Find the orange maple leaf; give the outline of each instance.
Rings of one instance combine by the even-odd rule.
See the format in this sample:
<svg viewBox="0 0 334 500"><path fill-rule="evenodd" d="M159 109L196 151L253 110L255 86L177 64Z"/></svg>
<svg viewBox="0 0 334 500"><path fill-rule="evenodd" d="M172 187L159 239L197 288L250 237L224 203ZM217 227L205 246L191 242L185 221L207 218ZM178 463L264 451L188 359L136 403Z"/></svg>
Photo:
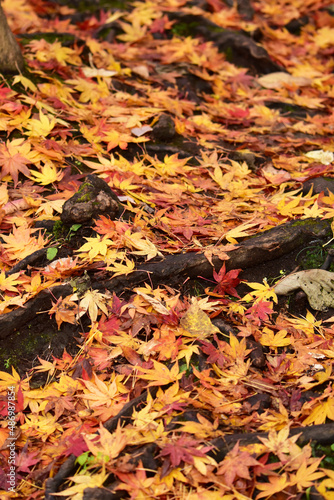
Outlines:
<svg viewBox="0 0 334 500"><path fill-rule="evenodd" d="M250 475L249 471L250 467L261 465L256 459L251 456L249 452L239 450L239 442L237 442L233 449L228 453L222 462L220 462L217 472L218 475L223 475L226 485L231 487L233 483L237 477L246 479L250 479Z"/></svg>
<svg viewBox="0 0 334 500"><path fill-rule="evenodd" d="M16 187L18 180L18 176L19 172L23 173L26 177L30 177L30 171L28 167L27 169L27 164L32 163L31 159L29 158L30 148L30 144L26 142L22 139L15 139L12 141L7 140L6 144L0 142L0 166L2 166L0 176L0 180L7 175L11 176L14 182L14 186Z"/></svg>
<svg viewBox="0 0 334 500"><path fill-rule="evenodd" d="M57 324L59 330L62 323L63 322L74 324L76 323L76 316L80 310L79 306L71 300L71 296L68 296L63 299L61 296L56 303L51 302L53 307L49 311L50 316L55 313L55 317Z"/></svg>

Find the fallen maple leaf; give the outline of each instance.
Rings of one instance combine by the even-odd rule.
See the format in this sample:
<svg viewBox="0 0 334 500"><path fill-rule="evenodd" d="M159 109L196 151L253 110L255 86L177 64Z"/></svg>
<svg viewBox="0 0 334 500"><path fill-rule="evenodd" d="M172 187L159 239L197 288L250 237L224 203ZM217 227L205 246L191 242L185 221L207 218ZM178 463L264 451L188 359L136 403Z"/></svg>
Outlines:
<svg viewBox="0 0 334 500"><path fill-rule="evenodd" d="M219 332L219 329L213 325L210 319L206 313L201 309L197 301L193 302L187 311L181 319L180 324L185 331L192 337L196 337L200 339L203 339L215 333Z"/></svg>
<svg viewBox="0 0 334 500"><path fill-rule="evenodd" d="M291 344L293 341L290 336L286 337L288 333L287 330L282 330L278 331L275 335L274 331L269 328L265 327L262 331L262 334L260 338L260 342L262 345L269 346L274 348L286 346Z"/></svg>
<svg viewBox="0 0 334 500"><path fill-rule="evenodd" d="M108 310L106 302L108 298L106 294L99 293L97 290L87 290L84 294L79 303L79 308L80 310L77 315L77 319L87 312L92 322L96 322L99 310L103 312L108 316ZM75 294L71 296L71 300L75 301L79 300L79 294Z"/></svg>
<svg viewBox="0 0 334 500"><path fill-rule="evenodd" d="M256 500L264 497L271 498L274 494L282 491L292 484L291 483L286 473L282 473L284 474L269 476L269 483L256 482L256 486L258 490L262 490L263 491L256 496Z"/></svg>
<svg viewBox="0 0 334 500"><path fill-rule="evenodd" d="M166 385L179 379L184 375L179 372L179 367L178 363L174 363L170 370L163 364L153 359L153 368L149 369L139 366L135 368L139 371L138 376L143 379L152 381L148 385L148 387L155 386Z"/></svg>
<svg viewBox="0 0 334 500"><path fill-rule="evenodd" d="M223 295L227 294L239 298L239 296L235 288L241 281L238 276L242 269L234 269L230 271L226 272L225 261L223 265L217 274L214 270L213 273L213 279L219 284L214 288L214 292Z"/></svg>
<svg viewBox="0 0 334 500"><path fill-rule="evenodd" d="M26 177L30 177L30 171L26 164L32 163L31 154L31 145L22 138L20 139L15 139L11 141L7 140L6 144L0 142L0 166L2 166L0 176L0 180L7 175L11 176L14 182L14 187L17 185L19 172L23 173Z"/></svg>
<svg viewBox="0 0 334 500"><path fill-rule="evenodd" d="M229 243L236 244L238 243L236 239L237 238L244 238L251 235L253 233L248 232L248 229L253 228L259 224L255 223L244 223L246 224L242 224L227 232L224 236Z"/></svg>
<svg viewBox="0 0 334 500"><path fill-rule="evenodd" d="M56 496L64 496L68 498L72 498L74 500L81 500L83 497L84 490L88 488L97 488L102 487L108 476L108 472L107 474L103 465L102 471L98 473L95 471L89 472L88 470L84 469L74 476L67 478L74 483L76 484L60 492L53 494Z"/></svg>
<svg viewBox="0 0 334 500"><path fill-rule="evenodd" d="M31 171L31 173L30 177L38 183L42 185L47 185L61 180L63 176L63 172L57 171L56 167L52 164L47 164L41 167L41 172L35 171Z"/></svg>
<svg viewBox="0 0 334 500"><path fill-rule="evenodd" d="M80 310L79 305L71 300L71 296L68 296L63 299L61 296L56 303L52 303L52 307L49 311L50 316L55 313L55 317L59 331L62 322L68 322L66 323L76 324L76 317Z"/></svg>
<svg viewBox="0 0 334 500"><path fill-rule="evenodd" d="M217 475L222 475L227 486L232 487L234 482L237 477L246 479L250 479L250 473L249 468L256 466L261 465L248 451L239 451L239 442L237 442L233 448L226 456L223 461L218 464Z"/></svg>
<svg viewBox="0 0 334 500"><path fill-rule="evenodd" d="M253 288L254 291L247 294L241 300L248 302L255 299L255 302L263 301L267 301L271 297L276 304L277 302L277 297L274 288L269 285L265 278L262 284L253 282L249 282L245 283L251 288Z"/></svg>

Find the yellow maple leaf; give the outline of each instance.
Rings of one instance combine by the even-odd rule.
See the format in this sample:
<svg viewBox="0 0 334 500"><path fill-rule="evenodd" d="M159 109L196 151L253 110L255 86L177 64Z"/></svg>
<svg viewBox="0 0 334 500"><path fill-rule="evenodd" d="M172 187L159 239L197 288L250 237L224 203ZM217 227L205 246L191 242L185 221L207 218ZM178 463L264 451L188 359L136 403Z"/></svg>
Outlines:
<svg viewBox="0 0 334 500"><path fill-rule="evenodd" d="M108 265L105 269L114 273L113 276L114 277L122 275L127 275L134 271L135 269L135 263L129 259L125 258L125 260L120 263L116 262L113 263L113 265Z"/></svg>
<svg viewBox="0 0 334 500"><path fill-rule="evenodd" d="M219 329L213 325L209 317L200 307L197 301L193 302L187 311L181 319L180 324L185 331L186 329L185 335L189 336L203 339L219 331Z"/></svg>
<svg viewBox="0 0 334 500"><path fill-rule="evenodd" d="M277 207L277 212L282 215L285 216L290 216L290 217L294 215L303 214L304 212L304 208L303 206L299 206L302 196L302 194L298 195L300 196L294 198L290 201L286 202L287 197L285 196L278 202Z"/></svg>
<svg viewBox="0 0 334 500"><path fill-rule="evenodd" d="M314 460L315 461L308 466L304 461L300 466L296 473L290 475L290 480L292 485L297 485L298 491L301 491L312 486L315 481L325 475L324 471L319 470L319 466L322 459L322 457L319 458Z"/></svg>
<svg viewBox="0 0 334 500"><path fill-rule="evenodd" d="M88 315L93 322L97 320L99 309L107 315L108 313L108 309L106 303L107 299L107 295L101 293L96 290L87 290L82 298L79 303L79 306L81 310L77 316L80 317L88 311ZM78 300L78 295L74 294L71 298L73 301Z"/></svg>
<svg viewBox="0 0 334 500"><path fill-rule="evenodd" d="M282 491L286 489L291 484L286 473L279 475L271 476L268 478L269 482L264 483L256 482L256 489L261 490L263 491L256 496L256 500L264 497L271 498L274 494Z"/></svg>
<svg viewBox="0 0 334 500"><path fill-rule="evenodd" d="M93 470L91 474L85 469L81 471L76 475L68 478L68 479L76 484L60 492L53 494L59 496L64 496L73 500L82 500L83 496L84 490L88 488L97 488L102 487L106 480L109 474L105 472L104 465L101 472L97 473Z"/></svg>
<svg viewBox="0 0 334 500"><path fill-rule="evenodd" d="M17 372L13 366L11 367L12 371L12 374L5 372L0 371L0 391L7 391L9 387L16 387L20 383L21 379L20 375ZM21 383L21 388L25 390L29 390L29 381L30 377L24 379Z"/></svg>
<svg viewBox="0 0 334 500"><path fill-rule="evenodd" d="M126 434L123 429L118 425L114 433L110 433L100 422L99 433L99 438L96 442L97 433L85 435L84 439L89 449L94 456L97 457L102 454L102 462L104 458L108 461L114 458L118 457L121 452L127 444L127 439Z"/></svg>
<svg viewBox="0 0 334 500"><path fill-rule="evenodd" d="M22 75L16 75L13 80L12 85L14 85L18 83L21 83L23 87L27 90L28 89L33 93L37 91L37 87L36 86L31 80L26 77Z"/></svg>
<svg viewBox="0 0 334 500"><path fill-rule="evenodd" d="M6 277L6 273L3 271L1 271L0 276L0 290L4 292L9 291L18 293L18 291L16 285L23 283L23 281L21 280L17 280L18 276L19 278L20 273L15 273L10 275Z"/></svg>
<svg viewBox="0 0 334 500"><path fill-rule="evenodd" d="M174 364L170 370L163 364L153 359L154 368L148 369L138 366L135 368L139 371L138 376L142 379L150 380L151 381L148 385L148 387L152 386L156 386L165 385L174 382L182 377L184 373L180 373L178 363L174 363Z"/></svg>
<svg viewBox="0 0 334 500"><path fill-rule="evenodd" d="M37 138L44 137L48 136L53 129L56 124L56 119L51 115L44 115L41 110L39 113L39 119L33 118L30 119L25 127L29 131L24 134L31 137L35 137Z"/></svg>
<svg viewBox="0 0 334 500"><path fill-rule="evenodd" d="M41 167L41 172L35 171L31 171L31 175L30 176L33 180L39 184L44 185L46 185L51 184L55 182L59 182L62 178L63 177L63 173L57 170L55 166L53 164L49 163Z"/></svg>
<svg viewBox="0 0 334 500"><path fill-rule="evenodd" d="M121 21L118 22L125 34L118 35L117 38L124 42L128 42L132 43L141 40L146 35L147 31L147 26L142 26L139 18L134 18L132 24Z"/></svg>
<svg viewBox="0 0 334 500"><path fill-rule="evenodd" d="M238 243L236 239L237 238L243 238L251 235L253 233L249 233L247 230L254 227L258 225L257 223L246 223L240 225L233 229L227 232L224 236L229 243L236 244Z"/></svg>
<svg viewBox="0 0 334 500"><path fill-rule="evenodd" d="M8 235L1 235L4 241L3 246L6 250L7 254L10 259L15 259L21 260L35 251L41 249L47 244L48 240L43 238L40 232L37 238L32 235L36 231L26 227L18 227L14 226L12 232Z"/></svg>
<svg viewBox="0 0 334 500"><path fill-rule="evenodd" d="M23 432L28 432L31 437L38 438L45 442L50 435L54 434L58 431L62 432L63 430L62 426L57 422L57 417L48 412L44 415L38 415L33 413L25 416L25 423L20 427Z"/></svg>
<svg viewBox="0 0 334 500"><path fill-rule="evenodd" d="M132 253L138 255L147 255L147 261L157 256L162 256L161 252L159 252L155 245L151 242L140 232L135 233L131 234L131 230L127 230L124 234L124 239L126 244L129 248L136 249L135 252L133 249Z"/></svg>
<svg viewBox="0 0 334 500"><path fill-rule="evenodd" d="M276 304L278 300L277 296L272 287L267 283L266 279L264 279L263 284L252 282L246 283L249 287L253 288L254 291L247 294L241 300L248 302L255 299L255 302L264 301L269 300L271 297Z"/></svg>
<svg viewBox="0 0 334 500"><path fill-rule="evenodd" d="M105 237L86 237L87 243L81 246L77 251L79 253L79 257L87 258L88 257L91 261L97 258L100 260L107 255L109 245L112 245L113 242L109 239Z"/></svg>
<svg viewBox="0 0 334 500"><path fill-rule="evenodd" d="M262 345L269 346L274 348L286 346L291 344L293 340L291 337L286 338L287 334L287 330L282 330L278 331L275 335L274 331L266 327L264 327L262 331L262 336L261 334L260 342Z"/></svg>
<svg viewBox="0 0 334 500"><path fill-rule="evenodd" d="M323 424L328 417L330 420L334 420L334 397L329 397L326 402L321 401L313 410L308 417L304 420L303 424L305 425L316 424L314 425Z"/></svg>

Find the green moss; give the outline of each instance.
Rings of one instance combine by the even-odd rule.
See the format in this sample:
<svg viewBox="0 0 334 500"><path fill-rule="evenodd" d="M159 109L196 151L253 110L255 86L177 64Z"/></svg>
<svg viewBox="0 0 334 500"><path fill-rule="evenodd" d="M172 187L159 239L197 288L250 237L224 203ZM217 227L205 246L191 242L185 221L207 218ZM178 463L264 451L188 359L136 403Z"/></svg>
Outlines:
<svg viewBox="0 0 334 500"><path fill-rule="evenodd" d="M334 445L321 445L317 443L311 443L313 457L317 457L318 458L323 457L322 461L321 462L319 466L327 469L334 470Z"/></svg>
<svg viewBox="0 0 334 500"><path fill-rule="evenodd" d="M319 268L323 265L326 258L328 250L334 248L334 244L323 246L321 242L320 243L306 247L300 251L296 258L299 265L304 269L315 269ZM334 272L334 264L332 263L328 271Z"/></svg>
<svg viewBox="0 0 334 500"><path fill-rule="evenodd" d="M229 62L233 62L234 56L233 51L231 47L229 47L224 50L224 51L226 58L227 61Z"/></svg>
<svg viewBox="0 0 334 500"><path fill-rule="evenodd" d="M78 196L78 197L76 201L78 203L85 203L91 201L93 195L91 190L93 186L90 181L85 181L80 187L77 192Z"/></svg>
<svg viewBox="0 0 334 500"><path fill-rule="evenodd" d="M7 341L7 339L3 340L2 344L6 344L12 347L0 347L0 370L10 371L12 366L16 369L19 369L22 359L33 358L35 353L39 350L41 344L47 344L53 336L52 332L48 333L38 334L33 329L29 331L29 327L28 330L23 333L19 331Z"/></svg>
<svg viewBox="0 0 334 500"><path fill-rule="evenodd" d="M189 23L183 22L178 23L174 24L171 30L174 36L185 37L192 36L196 30L199 24L199 22L194 21Z"/></svg>
<svg viewBox="0 0 334 500"><path fill-rule="evenodd" d="M62 237L63 237L64 227L64 225L61 220L57 221L56 221L53 227L52 233L55 239L58 240Z"/></svg>

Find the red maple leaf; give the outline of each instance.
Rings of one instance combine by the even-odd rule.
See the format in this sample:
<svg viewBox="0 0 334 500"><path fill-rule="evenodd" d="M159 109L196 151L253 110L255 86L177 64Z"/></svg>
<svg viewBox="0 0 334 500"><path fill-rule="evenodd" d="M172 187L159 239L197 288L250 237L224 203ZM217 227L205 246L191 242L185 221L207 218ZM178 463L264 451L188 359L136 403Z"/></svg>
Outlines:
<svg viewBox="0 0 334 500"><path fill-rule="evenodd" d="M239 273L243 270L239 269L234 269L230 271L226 272L225 261L219 272L217 273L213 270L213 279L219 284L215 287L214 292L221 295L225 295L227 294L239 298L239 296L235 288L241 281L238 277Z"/></svg>
<svg viewBox="0 0 334 500"><path fill-rule="evenodd" d="M17 471L20 472L25 472L29 473L32 471L28 468L34 465L40 461L40 459L34 458L39 454L39 450L28 453L23 448L22 452L18 453L16 460Z"/></svg>
<svg viewBox="0 0 334 500"><path fill-rule="evenodd" d="M266 321L268 320L268 316L272 314L273 312L272 306L271 302L262 300L256 303L246 311L245 315L248 319L252 320L255 324L259 326L259 324L260 326L262 321Z"/></svg>
<svg viewBox="0 0 334 500"><path fill-rule="evenodd" d="M196 448L199 444L197 440L190 438L183 434L180 438L173 442L168 443L161 451L159 456L168 456L170 462L173 467L178 467L182 461L189 464L193 464L194 460L193 459L194 456L201 457L205 457L206 453L203 451ZM208 452L207 448L204 449Z"/></svg>

